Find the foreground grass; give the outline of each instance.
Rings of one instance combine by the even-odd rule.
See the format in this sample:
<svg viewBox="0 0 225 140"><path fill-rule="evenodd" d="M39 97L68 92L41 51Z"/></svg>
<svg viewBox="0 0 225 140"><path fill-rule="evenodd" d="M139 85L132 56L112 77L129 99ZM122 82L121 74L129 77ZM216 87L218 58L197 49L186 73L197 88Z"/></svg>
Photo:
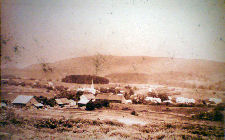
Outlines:
<svg viewBox="0 0 225 140"><path fill-rule="evenodd" d="M122 123L116 121L106 120L94 120L78 118L74 119L37 119L39 120L32 119L28 119L17 116L10 110L1 110L0 132L5 132L9 135L1 134L1 139L37 139L35 138L42 139L223 139L224 135L224 131L222 126L217 126L206 124L201 124L195 123L190 120L190 123L183 123L181 122L177 123L155 122L154 124L140 125L133 125L129 126Z"/></svg>

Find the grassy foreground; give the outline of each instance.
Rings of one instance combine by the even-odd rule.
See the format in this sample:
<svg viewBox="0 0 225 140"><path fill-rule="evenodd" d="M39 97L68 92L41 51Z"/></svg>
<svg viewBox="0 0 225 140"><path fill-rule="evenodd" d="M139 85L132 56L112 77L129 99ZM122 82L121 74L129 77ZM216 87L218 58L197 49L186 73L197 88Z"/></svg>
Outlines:
<svg viewBox="0 0 225 140"><path fill-rule="evenodd" d="M3 139L67 139L210 139L224 139L224 130L222 126L209 125L208 123L202 124L190 121L190 123L181 123L183 122L176 123L160 122L156 122L151 124L143 125L126 125L117 121L105 120L95 120L78 118L74 119L53 119L55 118L47 119L31 119L23 118L14 114L14 112L8 109L1 109L0 132L0 138Z"/></svg>

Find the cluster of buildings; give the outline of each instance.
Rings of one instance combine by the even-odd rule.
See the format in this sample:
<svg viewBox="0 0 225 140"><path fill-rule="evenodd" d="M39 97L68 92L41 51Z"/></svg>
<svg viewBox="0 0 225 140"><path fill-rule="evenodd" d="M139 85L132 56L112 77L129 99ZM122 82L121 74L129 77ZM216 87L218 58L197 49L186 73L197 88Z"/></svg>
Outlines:
<svg viewBox="0 0 225 140"><path fill-rule="evenodd" d="M96 96L90 93L86 94L84 94L80 96L80 100L77 102L71 99L63 98L55 99L56 102L58 106L63 107L80 107L84 106L91 101L102 101L106 100L112 103L117 103L130 104L133 102L130 100L126 100L123 94L100 94L96 95ZM35 96L20 95L16 97L12 103L14 106L21 107L33 106L37 108L43 108L44 106L43 104L38 102L34 97ZM181 97L177 97L174 103L189 104L192 104L196 102L194 99L192 99ZM171 97L168 98L170 99L162 102L160 98L148 97L146 97L145 100L154 103L173 103L171 100ZM209 103L216 104L222 103L222 99L216 98L209 98ZM6 106L6 104L5 103L1 103L1 106Z"/></svg>
<svg viewBox="0 0 225 140"><path fill-rule="evenodd" d="M123 94L116 94L116 95L112 93L108 94L100 94L96 95L96 91L94 87L93 80L90 88L78 88L77 91L84 91L85 94L84 94L80 96L80 100L77 102L71 99L63 98L55 99L56 102L58 106L63 107L73 107L77 106L80 107L84 106L91 101L99 101L108 100L109 102L120 103L131 103L131 100L126 100ZM33 106L37 108L41 108L44 106L43 104L38 102L34 97L35 96L20 95L16 97L12 103L13 105L18 107ZM48 82L49 86L53 86L53 84L49 83Z"/></svg>
<svg viewBox="0 0 225 140"><path fill-rule="evenodd" d="M167 100L162 101L160 98L151 97L147 97L146 96L145 101L148 101L154 103L171 103L186 104L195 104L196 102L196 100L192 98L178 97L176 97L174 101L172 101L172 97L168 96L169 99ZM217 104L222 103L222 99L218 98L209 98L207 101L206 99L207 103L208 104Z"/></svg>
<svg viewBox="0 0 225 140"><path fill-rule="evenodd" d="M94 87L93 80L90 88L78 88L77 91L82 91L86 94L84 94L80 96L80 100L77 102L71 99L70 100L66 98L55 99L56 102L58 106L62 107L66 106L67 107L73 107L77 106L80 107L84 106L91 101L102 101L106 100L110 102L117 103L121 103L125 104L132 103L132 101L130 100L126 100L124 96L122 91L118 94L109 93L107 94L97 94L96 96L96 91ZM21 107L30 106L34 106L37 108L41 108L44 106L43 104L38 102L34 97L35 96L20 95L15 98L15 100L11 103L15 106ZM172 97L168 96L168 100L163 101L159 98L151 97L146 97L144 100L148 102L156 103L174 103L191 104L196 102L195 99L191 99L182 97L177 97L174 102L172 102ZM222 103L222 99L214 98L209 98L209 102L217 104ZM48 85L49 86L54 86L53 83L49 82ZM152 92L152 90L153 89L149 88L149 92ZM1 103L1 106L6 105L3 103Z"/></svg>
<svg viewBox="0 0 225 140"><path fill-rule="evenodd" d="M73 107L77 106L80 107L84 106L91 101L99 101L108 100L109 102L120 103L131 103L131 102L126 100L123 95L103 94L99 94L96 96L95 96L92 94L84 94L80 96L80 100L77 102L71 99L63 98L55 99L56 102L58 106L63 107ZM43 104L38 102L34 97L34 96L23 95L19 95L13 100L12 105L13 105L17 107L28 107L33 106L37 108L41 108L44 106Z"/></svg>

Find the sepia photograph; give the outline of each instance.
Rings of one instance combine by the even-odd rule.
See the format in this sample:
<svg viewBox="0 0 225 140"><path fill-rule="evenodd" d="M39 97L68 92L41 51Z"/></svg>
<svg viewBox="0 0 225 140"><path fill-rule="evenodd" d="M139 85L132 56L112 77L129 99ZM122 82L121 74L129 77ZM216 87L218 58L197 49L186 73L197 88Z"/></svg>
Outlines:
<svg viewBox="0 0 225 140"><path fill-rule="evenodd" d="M0 29L1 53L0 131L0 140L144 140L206 140L210 139L225 140L225 125L224 120L225 110L225 0L0 0L1 12Z"/></svg>

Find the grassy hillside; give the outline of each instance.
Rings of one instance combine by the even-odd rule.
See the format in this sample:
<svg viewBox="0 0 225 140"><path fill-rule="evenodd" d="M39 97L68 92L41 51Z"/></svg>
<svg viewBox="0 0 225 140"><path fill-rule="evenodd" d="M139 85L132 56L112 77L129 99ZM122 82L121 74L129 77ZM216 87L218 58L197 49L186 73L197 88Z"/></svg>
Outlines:
<svg viewBox="0 0 225 140"><path fill-rule="evenodd" d="M99 76L105 76L109 78L113 82L143 83L154 81L164 81L187 82L185 83L192 82L199 83L203 82L209 84L219 82L225 80L225 63L205 60L197 60L174 58L155 57L139 56L104 56L106 59L106 63L104 63L99 71ZM58 62L45 64L45 68L51 68L51 71L43 71L43 64L35 64L25 68L21 70L2 70L2 74L7 74L12 73L12 74L24 77L31 77L37 79L56 79L60 80L67 75L76 75L81 74L92 75L95 73L95 69L93 61L94 56L87 57L81 57L63 60Z"/></svg>

